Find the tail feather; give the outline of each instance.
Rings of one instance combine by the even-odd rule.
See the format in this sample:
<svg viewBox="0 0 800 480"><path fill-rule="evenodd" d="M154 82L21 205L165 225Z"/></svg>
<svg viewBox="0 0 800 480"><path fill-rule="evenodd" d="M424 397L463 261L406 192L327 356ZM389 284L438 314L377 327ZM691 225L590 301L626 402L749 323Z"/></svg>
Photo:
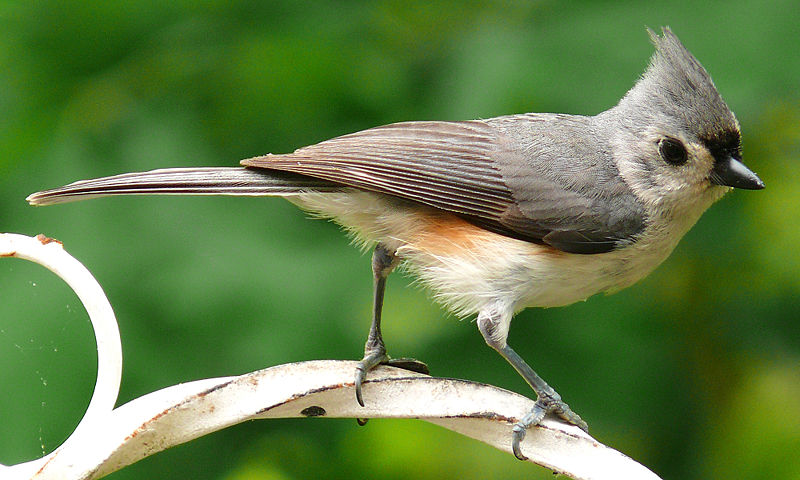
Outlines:
<svg viewBox="0 0 800 480"><path fill-rule="evenodd" d="M174 195L223 195L246 196L285 196L312 191L337 191L342 189L342 185L304 175L273 170L236 167L198 167L161 169L144 172L129 173L75 182L61 187L32 194L25 199L32 205L42 206L99 197L117 195L155 194Z"/></svg>

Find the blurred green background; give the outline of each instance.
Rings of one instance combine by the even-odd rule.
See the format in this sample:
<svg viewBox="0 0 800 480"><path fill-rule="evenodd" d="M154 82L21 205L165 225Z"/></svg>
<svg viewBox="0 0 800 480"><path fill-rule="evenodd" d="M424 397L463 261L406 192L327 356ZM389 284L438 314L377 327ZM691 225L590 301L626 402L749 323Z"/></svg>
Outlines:
<svg viewBox="0 0 800 480"><path fill-rule="evenodd" d="M800 4L795 0L768 2L494 2L146 1L131 2L79 1L2 2L0 12L0 231L55 236L96 275L116 310L126 358L120 403L177 382L242 373L287 362L327 358L356 359L361 355L370 313L371 281L369 261L330 223L312 220L280 199L143 197L105 199L46 208L30 208L23 200L29 193L79 179L169 166L236 165L240 158L285 151L357 130L400 120L467 119L531 111L594 114L614 105L643 71L652 52L644 27L669 25L704 65L743 125L745 162L767 183L764 192L735 191L710 210L659 270L627 291L559 309L524 311L514 322L509 341L591 425L594 437L642 462L665 478L800 478L800 92ZM359 429L354 421L312 419L247 423L163 452L116 473L109 478L281 479L310 478L553 478L549 471L421 421L374 421ZM59 445L79 421L92 391L96 363L92 332L80 303L62 282L37 265L6 258L0 266L0 463L12 464L37 457ZM528 394L522 380L483 341L471 321L459 321L436 306L406 278L394 274L388 285L384 332L391 353L425 359L434 374L483 381Z"/></svg>

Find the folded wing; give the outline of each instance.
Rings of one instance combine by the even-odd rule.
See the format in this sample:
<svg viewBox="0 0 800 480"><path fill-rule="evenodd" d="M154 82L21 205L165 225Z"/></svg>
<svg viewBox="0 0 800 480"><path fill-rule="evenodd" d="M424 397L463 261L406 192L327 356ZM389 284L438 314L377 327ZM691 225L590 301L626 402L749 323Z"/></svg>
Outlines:
<svg viewBox="0 0 800 480"><path fill-rule="evenodd" d="M544 169L537 173L537 162L521 164L529 190L542 192L541 200L517 199L509 187L508 165L501 168L497 160L509 157L508 146L495 126L481 120L459 122L405 122L378 127L339 137L301 148L290 154L268 155L246 159L241 162L245 167L273 169L297 173L353 187L395 196L454 213L483 228L511 237L552 246L560 250L576 253L600 253L609 251L632 238L640 229L639 222L628 222L624 226L613 220L603 211L602 195L588 195L555 178Z"/></svg>

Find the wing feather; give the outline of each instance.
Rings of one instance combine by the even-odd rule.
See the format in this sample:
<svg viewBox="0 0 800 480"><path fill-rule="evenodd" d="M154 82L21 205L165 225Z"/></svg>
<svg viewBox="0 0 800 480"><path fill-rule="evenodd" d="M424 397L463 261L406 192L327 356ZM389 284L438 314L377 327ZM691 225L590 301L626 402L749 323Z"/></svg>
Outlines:
<svg viewBox="0 0 800 480"><path fill-rule="evenodd" d="M407 122L379 127L339 137L299 149L290 154L257 157L241 161L244 166L276 169L299 173L347 185L397 196L460 214L496 218L513 203L513 198L504 183L500 172L493 167L491 154L495 147L493 128L480 121L464 122Z"/></svg>
<svg viewBox="0 0 800 480"><path fill-rule="evenodd" d="M559 168L550 158L528 158L530 154L512 149L497 122L475 120L459 122L405 122L378 127L338 137L299 149L292 153L254 157L240 162L247 167L288 171L348 186L391 195L455 213L483 228L508 236L538 243L546 243L560 250L577 253L600 253L609 251L638 232L642 223L636 218L622 226L609 220L613 216L603 209L610 203L601 198L622 182L588 188L572 185L571 180L555 174ZM543 118L522 117L520 122L535 126ZM524 192L524 196L516 195L511 187ZM579 155L566 161L581 162ZM594 167L587 164L587 171Z"/></svg>

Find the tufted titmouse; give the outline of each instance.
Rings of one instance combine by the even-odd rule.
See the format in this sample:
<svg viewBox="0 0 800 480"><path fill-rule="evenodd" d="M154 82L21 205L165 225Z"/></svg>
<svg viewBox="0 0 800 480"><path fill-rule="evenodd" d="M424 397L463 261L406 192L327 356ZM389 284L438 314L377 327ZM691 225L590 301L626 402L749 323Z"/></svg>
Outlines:
<svg viewBox="0 0 800 480"><path fill-rule="evenodd" d="M461 316L477 313L477 325L485 340L521 374L538 396L533 410L515 425L512 444L516 457L524 458L518 445L528 429L550 412L586 430L587 426L506 342L513 313L530 306L546 307L567 305L600 292L614 292L635 283L661 263L705 210L731 188L763 189L763 182L741 162L740 125L719 94L706 71L667 27L661 37L649 31L656 50L644 75L616 106L595 116L525 114L462 122L405 122L378 127L338 137L285 154L270 154L241 161L244 168L198 168L164 169L82 181L28 196L31 205L45 205L116 194L201 194L280 196L317 215L335 220L363 244L375 245L372 261L375 282L372 326L355 376L356 398L363 405L361 386L367 372L380 363L390 363L381 335L380 319L386 277L402 260L433 292L436 299Z"/></svg>

